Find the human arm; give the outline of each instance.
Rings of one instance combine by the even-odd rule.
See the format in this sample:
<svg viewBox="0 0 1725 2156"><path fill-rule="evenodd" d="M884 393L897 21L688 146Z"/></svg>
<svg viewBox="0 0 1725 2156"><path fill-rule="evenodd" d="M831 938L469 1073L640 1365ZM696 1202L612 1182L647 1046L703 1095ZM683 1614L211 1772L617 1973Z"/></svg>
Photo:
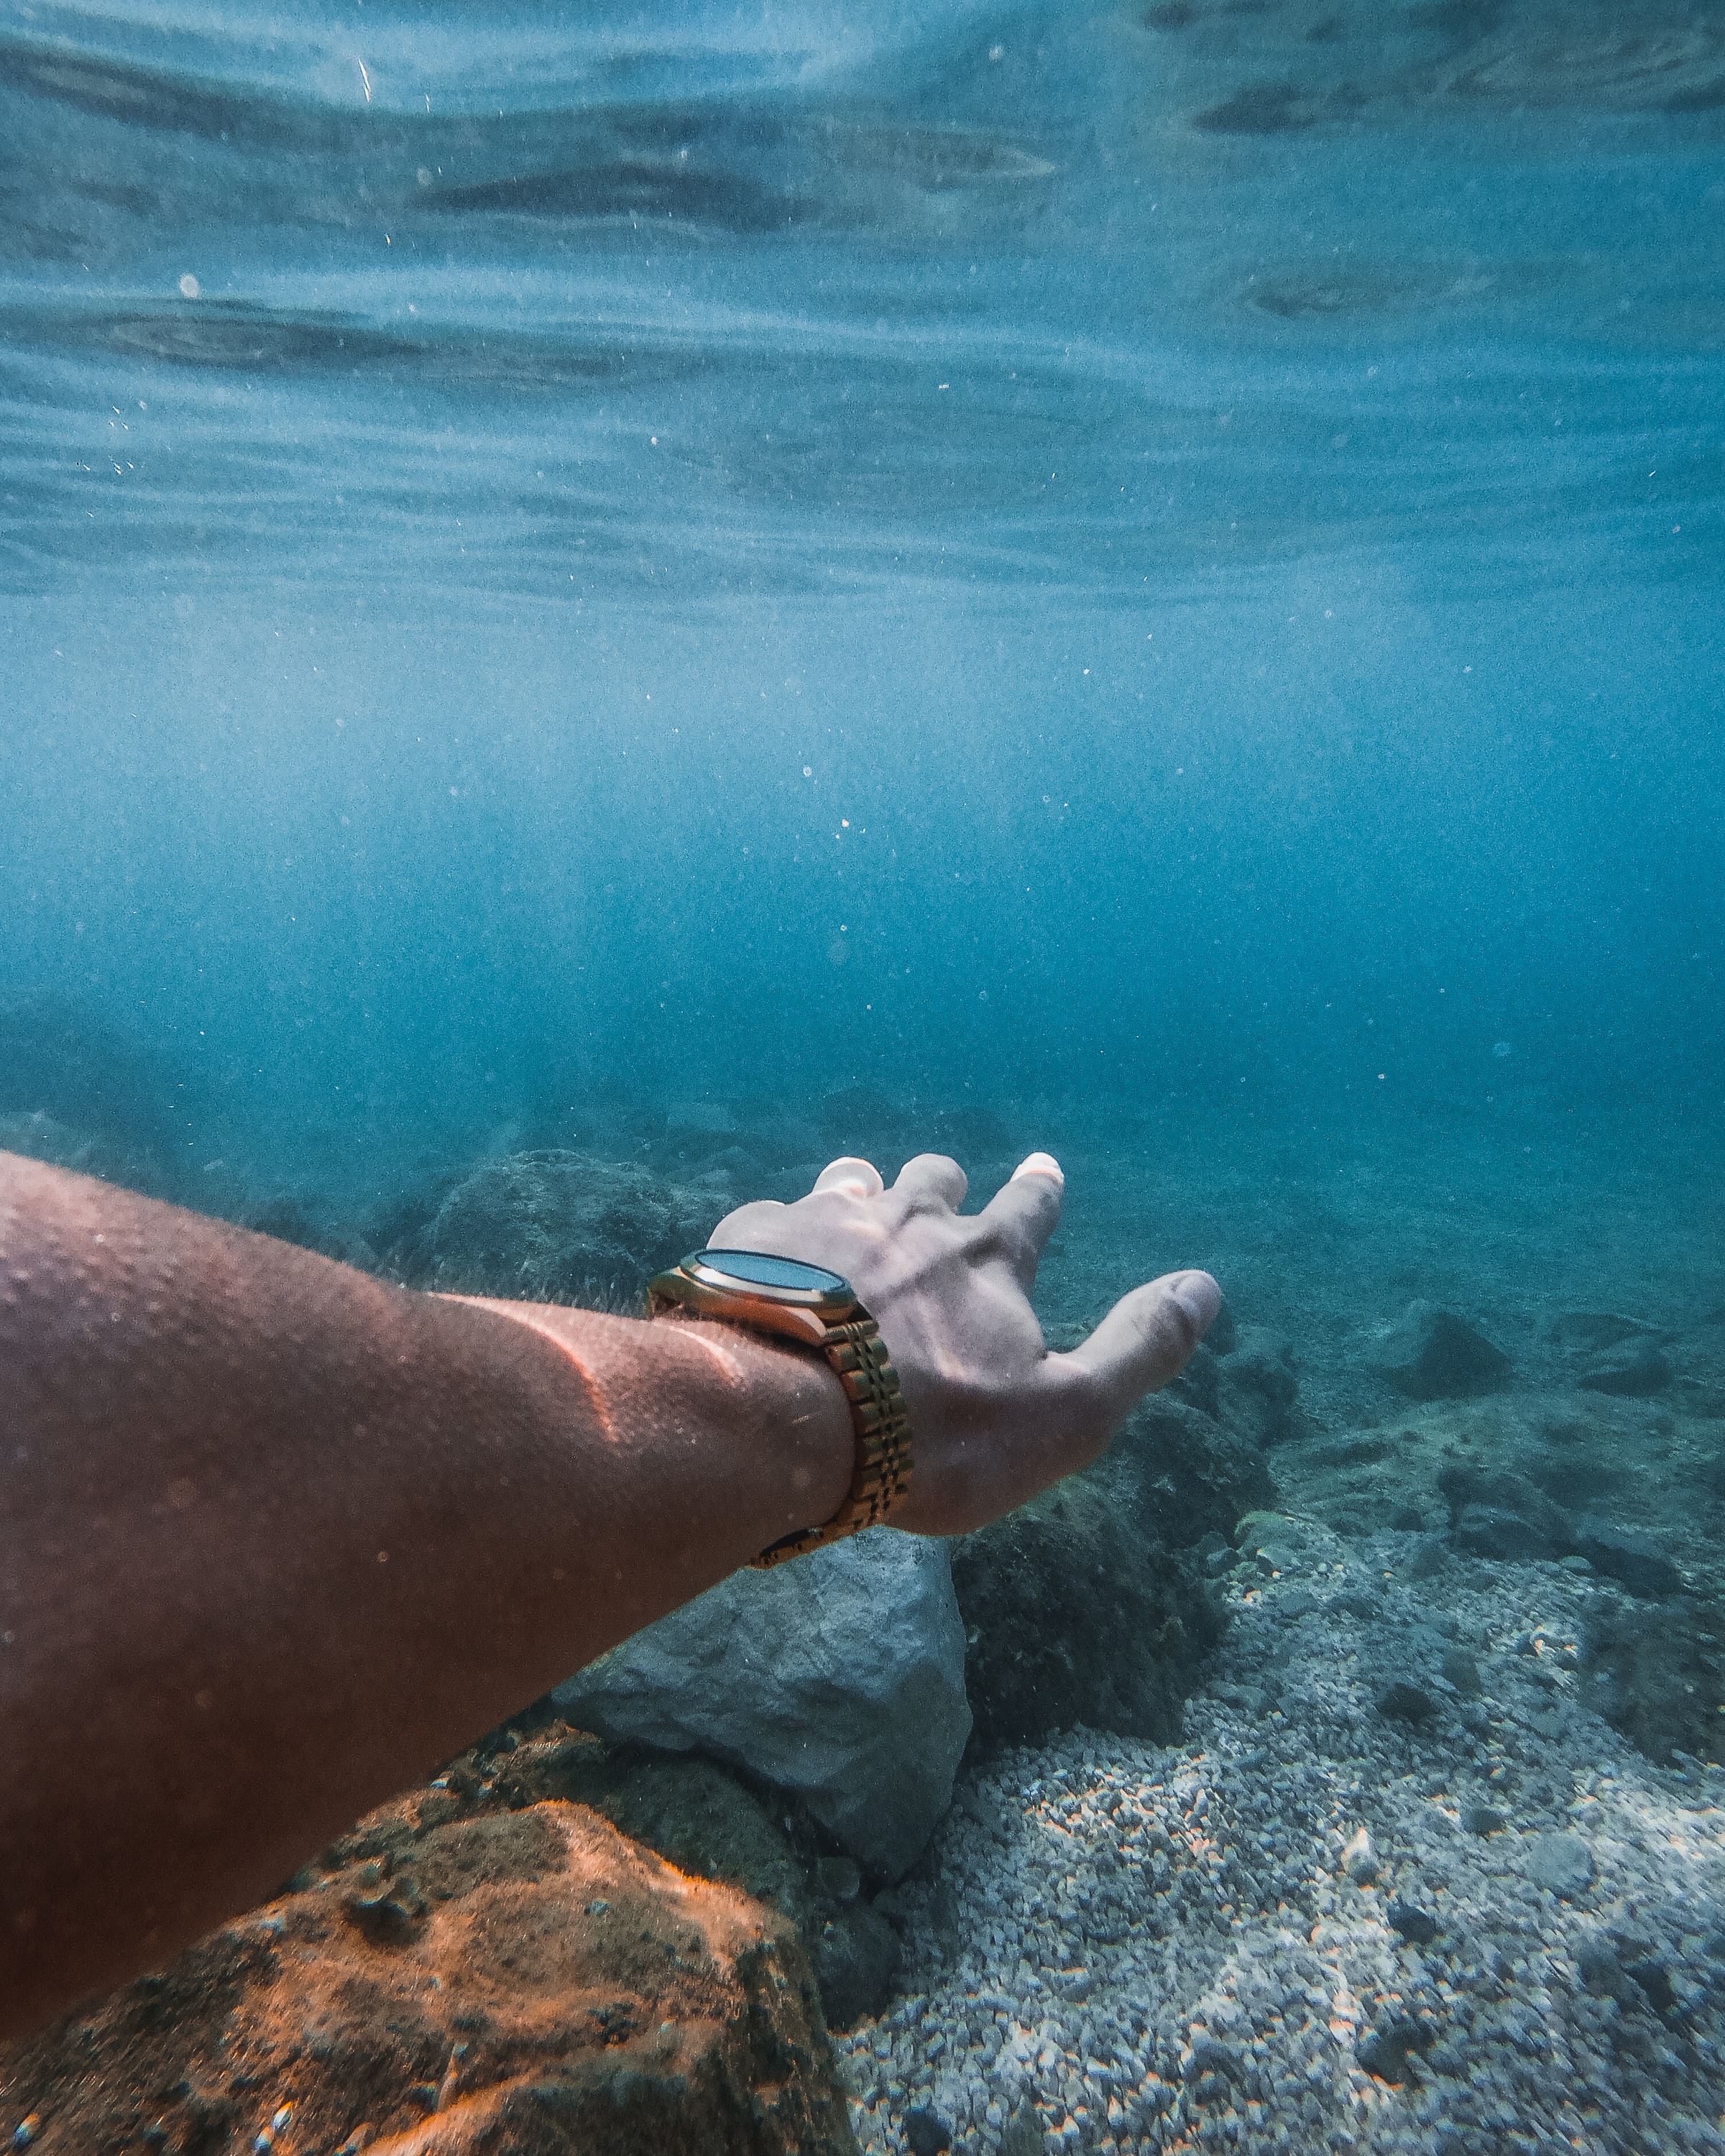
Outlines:
<svg viewBox="0 0 1725 2156"><path fill-rule="evenodd" d="M543 1306L465 1303L395 1289L303 1251L37 1164L0 1155L0 1691L8 1743L0 1749L0 2033L15 2033L90 1990L162 1960L210 1924L266 1895L320 1842L615 1642L715 1583L779 1535L834 1512L849 1482L852 1435L839 1389L820 1360L725 1325L639 1322ZM726 1230L848 1271L899 1360L917 1444L916 1479L897 1524L943 1533L974 1525L1090 1457L1137 1392L1173 1373L1203 1327L1158 1287L1095 1370L1042 1353L1023 1286L1059 1203L1051 1176L1017 1220L961 1219L932 1182L865 1190L853 1173L795 1206L732 1216Z"/></svg>

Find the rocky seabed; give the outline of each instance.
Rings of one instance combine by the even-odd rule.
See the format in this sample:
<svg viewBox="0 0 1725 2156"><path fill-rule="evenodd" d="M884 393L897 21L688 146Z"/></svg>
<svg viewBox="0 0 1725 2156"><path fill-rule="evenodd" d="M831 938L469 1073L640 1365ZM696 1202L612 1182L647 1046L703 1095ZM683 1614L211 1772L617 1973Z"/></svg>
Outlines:
<svg viewBox="0 0 1725 2156"><path fill-rule="evenodd" d="M835 2039L851 2082L853 2125L864 2151L1023 2156L1042 2148L1119 2156L1181 2149L1431 2151L1446 2156L1570 2148L1589 2153L1725 2150L1720 2006L1725 1984L1723 1774L1696 1763L1656 1768L1575 1700L1577 1645L1601 1584L1556 1563L1502 1568L1452 1560L1441 1589L1399 1576L1389 1543L1376 1548L1311 1531L1301 1570L1235 1573L1229 1646L1178 1750L1089 1732L1000 1756L959 1794L924 1884L908 1889L907 1991L880 2020ZM1445 1665L1472 1690L1455 1639L1479 1643L1476 1698L1435 1672ZM1404 1718L1411 1693L1430 1711Z"/></svg>

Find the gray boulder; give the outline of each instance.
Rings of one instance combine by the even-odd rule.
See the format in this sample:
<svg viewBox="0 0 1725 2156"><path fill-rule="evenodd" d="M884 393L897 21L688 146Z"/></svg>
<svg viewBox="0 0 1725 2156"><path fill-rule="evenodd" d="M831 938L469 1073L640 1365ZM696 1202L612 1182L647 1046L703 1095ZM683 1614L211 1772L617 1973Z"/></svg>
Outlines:
<svg viewBox="0 0 1725 2156"><path fill-rule="evenodd" d="M1668 1359L1652 1339L1643 1337L1623 1340L1587 1358L1577 1370L1575 1383L1581 1389L1617 1396L1645 1398L1664 1389L1671 1382L1671 1373Z"/></svg>
<svg viewBox="0 0 1725 2156"><path fill-rule="evenodd" d="M1368 1359L1376 1373L1407 1397L1424 1400L1463 1397L1499 1389L1507 1381L1512 1368L1510 1358L1462 1317L1427 1301L1415 1301L1373 1346Z"/></svg>
<svg viewBox="0 0 1725 2156"><path fill-rule="evenodd" d="M1682 1585L1681 1575L1674 1562L1651 1539L1609 1519L1590 1515L1576 1522L1571 1539L1574 1551L1588 1559L1596 1571L1619 1580L1630 1593L1644 1599L1657 1599L1676 1594Z"/></svg>
<svg viewBox="0 0 1725 2156"><path fill-rule="evenodd" d="M1217 1409L1226 1424L1255 1446L1267 1446L1279 1442L1291 1434L1298 1381L1289 1343L1264 1327L1250 1325L1239 1327L1236 1341L1218 1368Z"/></svg>
<svg viewBox="0 0 1725 2156"><path fill-rule="evenodd" d="M965 1640L945 1543L879 1528L765 1573L743 1570L619 1646L557 1687L552 1697L570 1721L608 1740L671 1753L698 1751L803 1797L809 1810L872 1876L895 1881L916 1861L946 1809L973 1720L964 1691Z"/></svg>
<svg viewBox="0 0 1725 2156"><path fill-rule="evenodd" d="M1568 1515L1525 1476L1507 1471L1490 1471L1457 1462L1445 1468L1437 1477L1438 1488L1450 1505L1451 1538L1456 1547L1475 1556L1513 1562L1552 1559L1574 1547Z"/></svg>
<svg viewBox="0 0 1725 2156"><path fill-rule="evenodd" d="M511 1154L485 1163L439 1194L422 1222L391 1253L410 1283L439 1290L624 1306L638 1299L649 1276L704 1244L709 1229L733 1202L728 1182L675 1183L636 1163L609 1161L567 1149L549 1148Z"/></svg>

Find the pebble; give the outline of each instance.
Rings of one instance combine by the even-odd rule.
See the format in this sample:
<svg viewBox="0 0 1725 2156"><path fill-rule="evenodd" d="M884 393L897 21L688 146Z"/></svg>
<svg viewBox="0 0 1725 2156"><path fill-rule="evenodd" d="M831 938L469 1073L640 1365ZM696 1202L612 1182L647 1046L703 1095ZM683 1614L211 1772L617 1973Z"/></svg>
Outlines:
<svg viewBox="0 0 1725 2156"><path fill-rule="evenodd" d="M1558 1566L1453 1566L1444 1576L1445 1614L1479 1650L1478 1719L1385 1717L1371 1673L1399 1666L1420 1690L1431 1589L1408 1579L1390 1545L1328 1538L1301 1566L1313 1592L1369 1595L1373 1617L1290 1626L1276 1605L1285 1585L1250 1564L1227 1574L1232 1627L1206 1691L1189 1707L1186 1743L1171 1748L1083 1729L994 1757L971 1783L979 1806L954 1805L925 1866L896 1893L906 1928L904 1993L880 2019L836 2038L864 2156L918 2156L916 2115L937 2117L957 2156L1147 2156L1229 2148L1261 2156L1493 2156L1512 2150L1725 2156L1725 1917L1720 1777L1662 1773L1579 1704L1560 1643L1578 1639L1595 1586ZM1375 1876L1358 1876L1363 1835Z"/></svg>
<svg viewBox="0 0 1725 2156"><path fill-rule="evenodd" d="M1586 1842L1574 1833L1548 1832L1536 1838L1527 1861L1527 1876L1535 1884L1557 1894L1569 1897L1584 1892L1594 1882L1594 1869L1592 1856Z"/></svg>
<svg viewBox="0 0 1725 2156"><path fill-rule="evenodd" d="M1439 1925L1432 1913L1398 1898L1390 1902L1385 1911L1385 1922L1411 1945L1430 1945L1438 1935Z"/></svg>
<svg viewBox="0 0 1725 2156"><path fill-rule="evenodd" d="M1379 1713L1388 1718L1413 1723L1422 1722L1437 1713L1436 1703L1427 1691L1417 1685L1399 1681L1389 1685L1378 1697L1378 1706Z"/></svg>

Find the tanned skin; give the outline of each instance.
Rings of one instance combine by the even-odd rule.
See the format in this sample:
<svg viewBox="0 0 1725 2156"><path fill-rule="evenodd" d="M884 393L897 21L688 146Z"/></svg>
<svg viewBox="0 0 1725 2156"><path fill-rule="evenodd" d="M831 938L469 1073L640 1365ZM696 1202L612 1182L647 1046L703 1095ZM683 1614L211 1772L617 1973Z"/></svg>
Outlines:
<svg viewBox="0 0 1725 2156"><path fill-rule="evenodd" d="M838 1383L820 1358L721 1322L635 1320L547 1306L439 1298L393 1287L308 1252L27 1160L0 1155L0 2038L21 2035L90 1994L160 1964L205 1930L271 1894L316 1847L606 1649L719 1581L781 1534L832 1516L850 1485L852 1430ZM1038 1153L979 1214L960 1215L966 1178L950 1159L919 1156L888 1189L866 1162L836 1161L796 1204L748 1204L715 1229L712 1242L808 1259L845 1275L875 1317L900 1372L915 1440L915 1477L894 1527L940 1536L978 1527L1096 1456L1134 1401L1178 1372L1219 1306L1208 1274L1178 1272L1131 1292L1072 1354L1049 1354L1026 1296L1061 1206L1061 1171Z"/></svg>

